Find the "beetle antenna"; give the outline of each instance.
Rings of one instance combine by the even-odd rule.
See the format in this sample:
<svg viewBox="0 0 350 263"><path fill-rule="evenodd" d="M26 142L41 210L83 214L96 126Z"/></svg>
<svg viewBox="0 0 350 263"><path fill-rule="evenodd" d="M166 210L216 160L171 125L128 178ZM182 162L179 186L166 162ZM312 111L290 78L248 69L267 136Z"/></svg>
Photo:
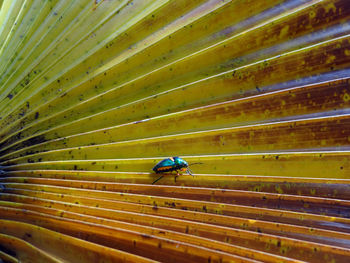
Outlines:
<svg viewBox="0 0 350 263"><path fill-rule="evenodd" d="M198 163L192 163L188 165L190 166L198 164L204 164L200 162L196 162Z"/></svg>
<svg viewBox="0 0 350 263"><path fill-rule="evenodd" d="M154 184L162 178L165 177L163 175L161 176L152 183L152 186Z"/></svg>

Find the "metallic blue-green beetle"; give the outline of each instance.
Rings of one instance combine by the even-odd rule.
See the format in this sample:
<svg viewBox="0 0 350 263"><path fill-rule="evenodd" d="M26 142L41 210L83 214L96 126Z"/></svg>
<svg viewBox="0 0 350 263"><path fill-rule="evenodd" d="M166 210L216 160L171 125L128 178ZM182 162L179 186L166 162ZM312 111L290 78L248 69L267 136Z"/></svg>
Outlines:
<svg viewBox="0 0 350 263"><path fill-rule="evenodd" d="M179 172L186 172L191 175L192 175L192 173L188 166L189 166L187 162L184 160L178 157L170 157L160 161L155 167L154 165L153 171L156 173L162 173L176 171L179 176Z"/></svg>

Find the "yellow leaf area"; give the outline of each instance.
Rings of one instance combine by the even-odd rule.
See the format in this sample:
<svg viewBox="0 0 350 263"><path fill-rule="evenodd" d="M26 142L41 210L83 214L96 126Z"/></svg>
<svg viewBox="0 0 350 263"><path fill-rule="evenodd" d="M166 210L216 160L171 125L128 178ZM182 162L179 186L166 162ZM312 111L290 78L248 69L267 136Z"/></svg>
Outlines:
<svg viewBox="0 0 350 263"><path fill-rule="evenodd" d="M350 6L348 0L313 0L305 1L283 0L99 0L0 0L0 262L22 263L153 262L219 262L305 262L348 263L350 259L350 25Z"/></svg>

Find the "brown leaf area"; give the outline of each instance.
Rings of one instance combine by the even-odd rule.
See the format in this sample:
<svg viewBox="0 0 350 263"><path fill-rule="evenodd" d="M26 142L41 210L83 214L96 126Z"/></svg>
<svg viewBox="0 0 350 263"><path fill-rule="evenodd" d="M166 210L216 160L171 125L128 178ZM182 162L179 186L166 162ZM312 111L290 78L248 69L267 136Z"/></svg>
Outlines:
<svg viewBox="0 0 350 263"><path fill-rule="evenodd" d="M350 261L350 52L350 3L346 0L299 1L285 0L193 0L154 1L130 0L49 0L2 0L0 7L0 262L78 263L97 262L313 262L346 263ZM173 172L155 173L151 169L163 159L178 156L188 163L193 176L175 167Z"/></svg>

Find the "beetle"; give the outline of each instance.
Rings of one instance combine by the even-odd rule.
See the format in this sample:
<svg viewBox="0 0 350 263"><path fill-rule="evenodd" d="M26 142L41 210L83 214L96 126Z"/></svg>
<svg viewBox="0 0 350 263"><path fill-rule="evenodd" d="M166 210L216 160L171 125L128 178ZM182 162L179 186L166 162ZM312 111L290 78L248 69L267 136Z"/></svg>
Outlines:
<svg viewBox="0 0 350 263"><path fill-rule="evenodd" d="M193 176L192 172L189 168L189 164L186 161L179 157L170 157L165 159L164 159L158 163L158 164L153 167L153 171L158 174L159 173L163 173L175 171L177 172L177 175L180 175L180 172L185 172ZM163 177L163 175L162 175L151 184L155 183Z"/></svg>
<svg viewBox="0 0 350 263"><path fill-rule="evenodd" d="M154 165L153 171L156 173L160 173L176 171L178 176L180 171L185 172L193 176L191 170L187 167L189 166L187 162L184 160L178 157L170 157L165 159L164 159L161 161L155 166Z"/></svg>

